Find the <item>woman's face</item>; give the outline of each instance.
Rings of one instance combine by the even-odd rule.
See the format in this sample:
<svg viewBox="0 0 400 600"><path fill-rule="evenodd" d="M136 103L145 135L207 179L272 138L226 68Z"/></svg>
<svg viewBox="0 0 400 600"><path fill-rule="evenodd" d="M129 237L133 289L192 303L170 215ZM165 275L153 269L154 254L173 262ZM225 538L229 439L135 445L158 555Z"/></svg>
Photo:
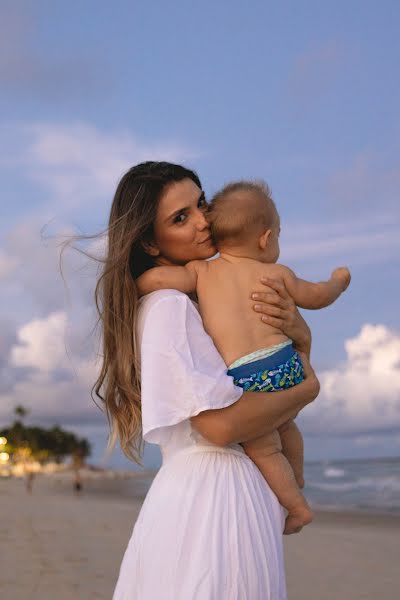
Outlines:
<svg viewBox="0 0 400 600"><path fill-rule="evenodd" d="M211 258L217 251L210 237L210 228L206 219L207 205L203 191L189 178L169 185L160 199L154 225L154 241L152 254L157 252L156 261L158 265L183 265L192 260Z"/></svg>

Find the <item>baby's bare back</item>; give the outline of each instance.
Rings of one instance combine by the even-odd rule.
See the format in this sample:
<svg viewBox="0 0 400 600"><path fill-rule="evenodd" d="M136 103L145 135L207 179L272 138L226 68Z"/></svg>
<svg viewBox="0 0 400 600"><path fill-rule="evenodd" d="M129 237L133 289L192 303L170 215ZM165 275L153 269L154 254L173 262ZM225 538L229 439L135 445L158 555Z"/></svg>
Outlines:
<svg viewBox="0 0 400 600"><path fill-rule="evenodd" d="M277 344L287 340L286 336L278 329L261 322L260 315L253 310L254 300L251 299L251 294L256 291L265 291L260 281L262 276L275 278L280 276L280 265L266 264L250 259L241 259L235 258L232 263L222 258L218 258L204 263L198 274L197 290L199 301L200 310L205 328L213 339L216 346L227 366L239 358L257 350Z"/></svg>

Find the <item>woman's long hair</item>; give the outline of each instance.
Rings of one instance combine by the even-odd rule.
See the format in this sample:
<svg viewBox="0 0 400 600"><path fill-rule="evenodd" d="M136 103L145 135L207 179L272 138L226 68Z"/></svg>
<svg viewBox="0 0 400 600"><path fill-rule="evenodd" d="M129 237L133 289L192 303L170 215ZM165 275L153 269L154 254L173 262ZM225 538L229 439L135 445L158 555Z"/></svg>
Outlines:
<svg viewBox="0 0 400 600"><path fill-rule="evenodd" d="M142 440L139 352L135 340L135 334L139 296L134 280L154 265L154 258L145 252L142 242L150 242L153 238L153 227L160 197L169 184L189 178L201 188L201 183L196 173L181 166L165 162L145 162L130 169L122 178L116 190L111 209L108 227L108 245L103 267L95 289L95 299L101 327L102 347L102 359L101 370L92 390L104 404L110 428L107 450L112 450L118 438L122 450L128 458L140 463L143 445Z"/></svg>

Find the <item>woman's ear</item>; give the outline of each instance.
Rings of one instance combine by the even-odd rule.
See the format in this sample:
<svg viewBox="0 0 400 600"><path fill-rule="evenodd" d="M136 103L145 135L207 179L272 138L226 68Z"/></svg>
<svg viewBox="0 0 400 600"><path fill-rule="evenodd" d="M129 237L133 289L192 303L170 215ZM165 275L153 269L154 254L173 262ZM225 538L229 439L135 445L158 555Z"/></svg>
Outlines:
<svg viewBox="0 0 400 600"><path fill-rule="evenodd" d="M263 251L267 247L270 236L272 232L272 230L268 229L259 237L259 246Z"/></svg>
<svg viewBox="0 0 400 600"><path fill-rule="evenodd" d="M161 253L160 252L156 245L152 242L150 242L142 240L141 244L143 248L146 253L153 257L157 256Z"/></svg>

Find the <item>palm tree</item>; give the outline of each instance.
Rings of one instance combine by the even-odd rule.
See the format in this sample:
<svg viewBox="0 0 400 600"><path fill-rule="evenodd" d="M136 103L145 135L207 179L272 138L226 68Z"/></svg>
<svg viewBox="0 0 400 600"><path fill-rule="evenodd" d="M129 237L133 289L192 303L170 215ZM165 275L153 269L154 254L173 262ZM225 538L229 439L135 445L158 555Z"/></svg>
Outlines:
<svg viewBox="0 0 400 600"><path fill-rule="evenodd" d="M17 405L14 410L14 412L18 418L19 417L22 421L29 412L30 411L21 405Z"/></svg>

